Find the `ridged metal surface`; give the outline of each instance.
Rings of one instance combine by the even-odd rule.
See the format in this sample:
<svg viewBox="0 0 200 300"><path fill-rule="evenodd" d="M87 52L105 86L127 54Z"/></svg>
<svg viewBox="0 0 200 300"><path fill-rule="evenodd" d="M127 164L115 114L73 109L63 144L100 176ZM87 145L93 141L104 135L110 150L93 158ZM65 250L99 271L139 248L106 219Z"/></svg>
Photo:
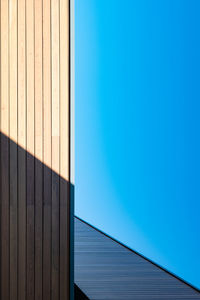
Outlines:
<svg viewBox="0 0 200 300"><path fill-rule="evenodd" d="M118 300L132 299L137 300L160 299L178 299L185 300L200 299L200 295L197 291L153 264L106 236L75 217L75 282L88 298L92 300L104 299L105 300L113 299Z"/></svg>

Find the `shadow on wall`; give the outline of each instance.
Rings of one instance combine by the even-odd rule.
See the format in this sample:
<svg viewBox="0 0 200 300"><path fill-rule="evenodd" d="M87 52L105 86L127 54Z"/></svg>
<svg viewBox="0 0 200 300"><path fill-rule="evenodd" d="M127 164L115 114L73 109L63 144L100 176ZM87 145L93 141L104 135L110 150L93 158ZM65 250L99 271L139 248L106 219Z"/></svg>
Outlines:
<svg viewBox="0 0 200 300"><path fill-rule="evenodd" d="M73 236L74 186L68 182L55 172L2 133L0 139L0 181L1 233L0 245L1 253L0 267L1 273L1 299L18 299L22 300L43 299L47 300L54 299L69 299L69 293L73 299Z"/></svg>

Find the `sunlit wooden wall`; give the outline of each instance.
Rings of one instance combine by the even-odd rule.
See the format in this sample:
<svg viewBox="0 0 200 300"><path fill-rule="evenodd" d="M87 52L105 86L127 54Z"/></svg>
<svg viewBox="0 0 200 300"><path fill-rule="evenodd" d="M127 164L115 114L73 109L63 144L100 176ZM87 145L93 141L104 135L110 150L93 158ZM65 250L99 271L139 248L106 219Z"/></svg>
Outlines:
<svg viewBox="0 0 200 300"><path fill-rule="evenodd" d="M1 219L1 258L0 262L1 280L1 300L58 300L70 299L70 275L73 259L71 250L70 240L72 206L70 202L70 133L69 70L69 0L0 0L0 31L1 35L0 58L0 96L0 128L1 132L0 155L0 189Z"/></svg>

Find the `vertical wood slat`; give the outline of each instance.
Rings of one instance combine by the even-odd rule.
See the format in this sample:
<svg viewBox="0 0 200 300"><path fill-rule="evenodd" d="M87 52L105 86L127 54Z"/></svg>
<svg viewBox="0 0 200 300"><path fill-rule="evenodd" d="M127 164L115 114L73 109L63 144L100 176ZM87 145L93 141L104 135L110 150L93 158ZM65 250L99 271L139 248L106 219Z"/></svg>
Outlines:
<svg viewBox="0 0 200 300"><path fill-rule="evenodd" d="M71 217L70 213L69 156L69 25L69 0L0 0L1 10L0 30L1 34L1 79L0 126L1 130L0 151L0 171L1 236L1 260L0 264L1 282L0 299L11 300L55 299L69 300L70 278L70 241L69 237Z"/></svg>
<svg viewBox="0 0 200 300"><path fill-rule="evenodd" d="M35 30L34 25L34 0L28 0L26 3L26 49L27 53L26 57L27 67L27 295L27 299L34 300L35 294L35 270L34 266L35 244L35 211L34 207L35 199L35 162L34 158L35 148L35 90L34 92L35 84L35 68L34 63L35 61L34 52L35 54L34 43Z"/></svg>
<svg viewBox="0 0 200 300"><path fill-rule="evenodd" d="M70 186L65 182L69 182L69 155L66 155L66 151L70 152L69 151L70 144L69 143L69 98L69 32L69 3L64 0L60 0L60 18L59 16L60 24L60 175L61 173L60 182L60 299L67 299L67 295L70 288L69 282L70 272L70 246L68 242L69 241L70 223L70 218L69 214L70 208L67 199L69 199L70 193ZM68 119L65 117L68 116Z"/></svg>
<svg viewBox="0 0 200 300"><path fill-rule="evenodd" d="M26 5L25 0L18 0L18 146L19 144L18 151L18 299L22 300L26 300L26 124L26 59L26 12Z"/></svg>
<svg viewBox="0 0 200 300"><path fill-rule="evenodd" d="M35 158L36 156L35 163L35 300L39 300L42 299L42 264L43 231L43 163L42 165L43 159L43 98L42 65L42 0L35 0Z"/></svg>
<svg viewBox="0 0 200 300"><path fill-rule="evenodd" d="M51 179L52 181L51 172L51 113L51 48L51 4L49 0L43 0L43 90L44 112L44 201L43 240L43 298L47 300L51 300L51 201L52 197L51 188Z"/></svg>
<svg viewBox="0 0 200 300"><path fill-rule="evenodd" d="M9 299L9 278L9 260L10 262L9 255L9 145L8 138L1 134L1 160L0 158L1 175L1 238L1 299ZM8 0L3 0L5 1L1 1L1 133L6 133L9 137L9 61L8 57L9 49L9 4Z"/></svg>
<svg viewBox="0 0 200 300"><path fill-rule="evenodd" d="M59 233L59 209L60 201L59 177L58 175L60 171L59 148L60 125L59 122L60 105L59 74L60 53L59 40L59 1L55 0L52 0L51 5L51 23L52 43L51 47L52 55L52 170L53 168L52 177L52 273L52 299L58 300L60 296L59 281L59 267L60 263L59 248L59 240L60 242Z"/></svg>
<svg viewBox="0 0 200 300"><path fill-rule="evenodd" d="M18 253L17 244L18 234L17 225L18 220L17 216L18 200L17 193L18 195L17 180L17 143L18 139L17 126L18 117L17 119L17 112L18 108L17 103L17 1L11 0L9 2L9 57L10 61L9 63L10 69L9 73L10 95L10 113L9 117L10 127L10 300L15 300L17 293L18 289L17 284L17 277L18 265L17 261Z"/></svg>

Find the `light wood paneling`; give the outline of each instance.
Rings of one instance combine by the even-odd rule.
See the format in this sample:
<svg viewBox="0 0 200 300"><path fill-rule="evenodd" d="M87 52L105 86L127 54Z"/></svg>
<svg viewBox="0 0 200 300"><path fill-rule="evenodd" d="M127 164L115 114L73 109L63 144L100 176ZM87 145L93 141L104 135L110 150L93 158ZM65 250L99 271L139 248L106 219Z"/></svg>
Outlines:
<svg viewBox="0 0 200 300"><path fill-rule="evenodd" d="M0 149L0 165L1 245L0 277L1 281L0 299L9 300L65 300L73 298L73 290L70 284L73 258L70 233L73 228L70 180L70 88L69 13L70 9L69 0L0 0L1 9L0 30L1 35L0 82L1 86L0 119L1 138Z"/></svg>

